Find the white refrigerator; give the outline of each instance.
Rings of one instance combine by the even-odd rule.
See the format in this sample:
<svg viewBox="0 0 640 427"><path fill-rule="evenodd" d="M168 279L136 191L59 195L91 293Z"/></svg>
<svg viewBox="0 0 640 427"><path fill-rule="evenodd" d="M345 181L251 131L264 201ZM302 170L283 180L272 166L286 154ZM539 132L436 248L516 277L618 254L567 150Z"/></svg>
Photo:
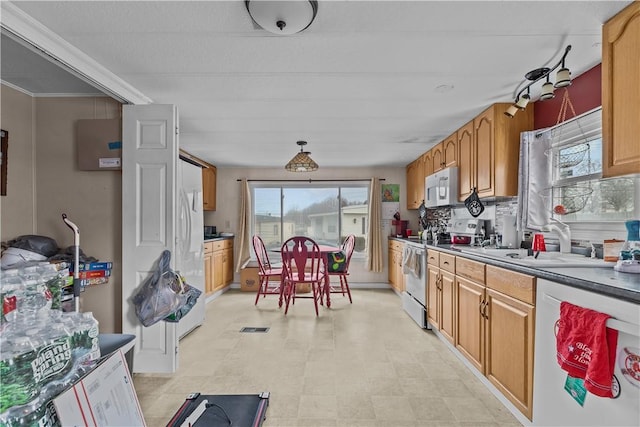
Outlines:
<svg viewBox="0 0 640 427"><path fill-rule="evenodd" d="M203 200L202 171L200 167L179 159L177 171L177 202L176 231L177 238L175 254L175 268L186 280L188 284L202 291L195 306L178 323L178 337L181 338L203 323L205 318L204 250L203 209Z"/></svg>

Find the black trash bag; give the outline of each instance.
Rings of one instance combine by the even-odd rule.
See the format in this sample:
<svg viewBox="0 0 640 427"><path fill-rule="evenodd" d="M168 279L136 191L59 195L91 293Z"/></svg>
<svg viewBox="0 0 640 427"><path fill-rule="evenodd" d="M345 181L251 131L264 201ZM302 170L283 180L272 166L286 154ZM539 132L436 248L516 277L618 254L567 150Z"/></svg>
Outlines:
<svg viewBox="0 0 640 427"><path fill-rule="evenodd" d="M481 201L478 195L476 188L474 187L470 196L468 196L464 203L467 208L469 212L473 217L477 217L482 214L484 210L484 206Z"/></svg>
<svg viewBox="0 0 640 427"><path fill-rule="evenodd" d="M147 327L152 325L172 314L182 307L187 303L187 298L184 293L184 288L181 277L170 268L170 263L171 255L170 251L166 250L162 252L157 264L157 266L153 274L146 279L132 299L135 309L135 313L142 324Z"/></svg>
<svg viewBox="0 0 640 427"><path fill-rule="evenodd" d="M38 235L22 235L8 242L7 243L8 247L12 247L29 251L48 257L49 257L57 253L59 249L56 241L50 237Z"/></svg>

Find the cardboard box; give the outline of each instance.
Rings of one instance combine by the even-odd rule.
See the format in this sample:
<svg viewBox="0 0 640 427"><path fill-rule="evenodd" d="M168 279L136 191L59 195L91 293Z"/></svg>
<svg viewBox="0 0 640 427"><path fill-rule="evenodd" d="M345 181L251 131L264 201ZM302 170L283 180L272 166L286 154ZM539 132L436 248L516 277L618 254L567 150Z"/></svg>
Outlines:
<svg viewBox="0 0 640 427"><path fill-rule="evenodd" d="M247 266L241 269L240 278L241 291L250 292L257 292L259 284L259 276L258 278L259 268L257 267Z"/></svg>

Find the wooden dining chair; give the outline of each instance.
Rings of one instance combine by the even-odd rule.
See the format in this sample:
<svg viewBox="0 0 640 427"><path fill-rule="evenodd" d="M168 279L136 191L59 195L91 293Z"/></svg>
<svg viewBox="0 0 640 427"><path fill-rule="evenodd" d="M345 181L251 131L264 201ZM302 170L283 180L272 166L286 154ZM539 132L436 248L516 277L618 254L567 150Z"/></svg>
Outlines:
<svg viewBox="0 0 640 427"><path fill-rule="evenodd" d="M287 313L291 301L294 305L296 298L313 298L316 315L318 315L318 301L322 302L321 289L324 283L324 273L321 271L323 263L322 254L318 245L314 240L304 236L294 236L283 243L281 250L283 265L283 278L285 305L285 316ZM311 288L311 296L306 296L297 292L299 285L308 284Z"/></svg>
<svg viewBox="0 0 640 427"><path fill-rule="evenodd" d="M264 297L271 294L276 294L280 296L279 301L279 305L281 308L283 301L283 294L282 277L283 269L280 267L276 267L270 262L266 248L262 239L258 235L254 235L252 241L259 268L258 276L259 278L259 288L258 286L255 302L256 306L261 295Z"/></svg>
<svg viewBox="0 0 640 427"><path fill-rule="evenodd" d="M326 254L329 258L327 263L329 267L327 273L330 279L337 276L339 279L339 287L337 282L336 284L329 283L329 293L341 293L343 296L348 295L350 303L352 303L352 299L348 282L347 277L349 274L349 268L350 262L355 246L355 235L349 234L344 240L340 248L340 254L335 256L344 257L344 262L339 263L338 265L342 264L340 267L339 271L332 271L331 267L333 254Z"/></svg>

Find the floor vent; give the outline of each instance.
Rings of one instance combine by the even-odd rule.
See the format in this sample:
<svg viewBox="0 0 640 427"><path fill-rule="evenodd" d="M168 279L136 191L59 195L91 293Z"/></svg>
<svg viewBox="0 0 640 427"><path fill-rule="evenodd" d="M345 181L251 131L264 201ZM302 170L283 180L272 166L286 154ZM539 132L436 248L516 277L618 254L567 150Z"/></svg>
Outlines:
<svg viewBox="0 0 640 427"><path fill-rule="evenodd" d="M268 332L269 328L267 327L243 327L240 331L240 332L247 333L264 333Z"/></svg>

